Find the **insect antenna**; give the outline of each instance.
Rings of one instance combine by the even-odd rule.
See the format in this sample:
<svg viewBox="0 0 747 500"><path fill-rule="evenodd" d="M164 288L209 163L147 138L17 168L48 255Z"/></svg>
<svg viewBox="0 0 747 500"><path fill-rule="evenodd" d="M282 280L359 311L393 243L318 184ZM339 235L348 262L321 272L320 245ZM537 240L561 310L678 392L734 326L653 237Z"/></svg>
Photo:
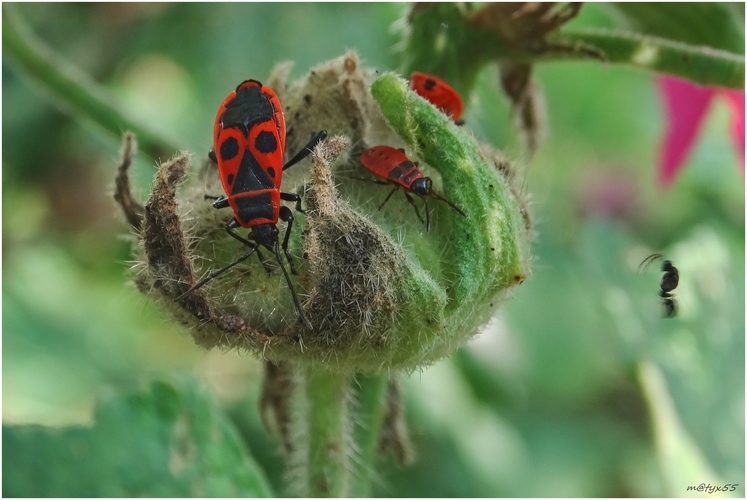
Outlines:
<svg viewBox="0 0 747 500"><path fill-rule="evenodd" d="M445 202L454 209L461 215L466 218L467 217L465 213L457 206L454 203L432 190L431 189L430 195L435 198L437 199Z"/></svg>
<svg viewBox="0 0 747 500"><path fill-rule="evenodd" d="M174 300L178 301L204 285L213 279L249 258L258 248L258 246L253 246L251 250L232 263L220 269L213 271L205 278L200 281Z"/></svg>
<svg viewBox="0 0 747 500"><path fill-rule="evenodd" d="M655 253L647 257L639 264L638 268L638 272L641 272L647 270L650 265L656 260L663 257L661 253Z"/></svg>
<svg viewBox="0 0 747 500"><path fill-rule="evenodd" d="M279 244L276 240L274 249L276 258L281 268L286 280L292 296L293 301L300 317L305 327L309 330L313 330L313 327L301 308L299 301L289 276L282 262L279 250Z"/></svg>

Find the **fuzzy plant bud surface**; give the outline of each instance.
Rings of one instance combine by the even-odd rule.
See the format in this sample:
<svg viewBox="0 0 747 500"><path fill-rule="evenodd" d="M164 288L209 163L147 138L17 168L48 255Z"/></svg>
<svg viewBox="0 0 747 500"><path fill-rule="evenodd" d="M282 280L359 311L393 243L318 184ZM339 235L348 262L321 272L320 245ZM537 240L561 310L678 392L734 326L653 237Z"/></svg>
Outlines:
<svg viewBox="0 0 747 500"><path fill-rule="evenodd" d="M265 83L275 90L283 106L287 126L286 159L296 154L317 131L327 130L328 136L308 158L284 173L281 191L301 194L305 213L296 212L289 248L299 273L290 277L312 329L303 326L282 273L270 252L264 267L255 256L188 294L190 287L214 270L230 264L250 249L225 233L225 224L232 216L231 209L216 210L204 195L223 195L216 164L206 159L189 174L190 155L181 154L160 166L150 197L142 207L121 192L118 199L138 237L139 263L135 266L137 287L158 299L190 332L199 346L246 349L269 361L347 373L418 369L451 353L488 322L511 287L522 283L529 272L531 224L524 195L516 188L514 169L501 153L477 142L467 126L459 126L408 87L407 82L395 73L379 75L361 67L356 54L350 53L317 66L298 82L287 82L290 64L280 64ZM428 233L400 188L382 208L378 208L392 188L367 181L375 178L358 160L363 151L378 144L401 148L433 182L433 190L460 207L464 216L442 201L429 197L431 228ZM286 223L277 222L282 236ZM421 214L423 201L415 195Z"/></svg>

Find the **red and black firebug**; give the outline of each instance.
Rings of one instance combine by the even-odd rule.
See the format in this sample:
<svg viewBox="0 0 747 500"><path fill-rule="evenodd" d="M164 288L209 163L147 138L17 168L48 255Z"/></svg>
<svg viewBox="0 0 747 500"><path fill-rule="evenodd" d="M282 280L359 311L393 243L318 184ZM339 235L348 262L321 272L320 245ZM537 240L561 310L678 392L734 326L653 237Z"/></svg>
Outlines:
<svg viewBox="0 0 747 500"><path fill-rule="evenodd" d="M395 191L401 187L404 188L404 193L408 201L414 208L417 216L423 222L416 204L410 193L420 196L424 201L426 216L426 231L430 231L430 215L426 196L430 196L445 202L461 215L466 217L465 213L453 203L444 197L432 190L432 181L430 177L424 176L418 167L418 162L413 162L407 158L403 149L397 149L384 145L378 145L363 152L360 157L361 164L368 170L386 181L372 180L372 182L385 185L394 185L394 187L381 204L379 210L385 205Z"/></svg>
<svg viewBox="0 0 747 500"><path fill-rule="evenodd" d="M463 124L461 118L463 111L463 106L462 99L456 91L443 80L433 75L419 72L413 72L410 77L410 88L416 92L416 93L430 102L455 121L459 125Z"/></svg>
<svg viewBox="0 0 747 500"><path fill-rule="evenodd" d="M301 198L297 194L280 192L283 172L309 155L317 144L327 136L326 131L321 131L293 158L283 165L286 134L285 121L280 101L272 89L255 80L243 81L223 102L217 112L214 128L214 149L209 156L217 165L225 196L215 197L214 207L219 209L229 207L233 209L234 215L225 227L229 235L250 248L248 252L231 264L213 272L192 287L185 294L199 288L209 281L247 259L255 252L263 263L259 248L262 246L272 251L284 275L300 318L308 330L313 328L302 310L290 278L283 264L280 252L281 247L293 274L297 274L287 247L294 218L291 209L280 204L281 200L296 202L296 209L300 211ZM279 219L288 223L282 243L279 243L279 231L276 225ZM245 238L233 231L239 227L250 229L250 234Z"/></svg>

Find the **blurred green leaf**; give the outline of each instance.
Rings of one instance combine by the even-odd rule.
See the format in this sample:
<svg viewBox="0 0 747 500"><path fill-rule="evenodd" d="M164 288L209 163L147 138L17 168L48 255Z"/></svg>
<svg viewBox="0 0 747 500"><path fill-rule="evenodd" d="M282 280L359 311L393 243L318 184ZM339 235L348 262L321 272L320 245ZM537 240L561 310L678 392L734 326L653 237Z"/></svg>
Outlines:
<svg viewBox="0 0 747 500"><path fill-rule="evenodd" d="M146 390L112 395L98 404L95 414L95 424L91 428L79 426L57 429L38 426L3 426L3 496L58 497L267 497L272 495L262 472L244 448L234 429L221 414L206 392L190 382L174 385L164 382L153 382Z"/></svg>
<svg viewBox="0 0 747 500"><path fill-rule="evenodd" d="M141 148L156 157L170 154L179 149L181 142L161 132L155 131L150 124L143 123L122 107L116 104L114 98L104 89L35 38L22 19L17 7L8 4L2 6L3 31L3 49L15 63L16 69L28 77L57 103L67 110L103 128L115 137L119 138L124 130L131 130L137 135Z"/></svg>
<svg viewBox="0 0 747 500"><path fill-rule="evenodd" d="M727 481L715 474L695 442L683 427L677 415L676 408L667 388L663 375L657 366L651 362L644 361L640 363L638 375L650 408L656 447L663 472L671 496L698 495L687 488L703 484L723 486ZM730 494L726 492L716 495L740 497L744 491L743 479L738 479L735 484L736 490ZM702 492L704 496L712 497L712 492Z"/></svg>

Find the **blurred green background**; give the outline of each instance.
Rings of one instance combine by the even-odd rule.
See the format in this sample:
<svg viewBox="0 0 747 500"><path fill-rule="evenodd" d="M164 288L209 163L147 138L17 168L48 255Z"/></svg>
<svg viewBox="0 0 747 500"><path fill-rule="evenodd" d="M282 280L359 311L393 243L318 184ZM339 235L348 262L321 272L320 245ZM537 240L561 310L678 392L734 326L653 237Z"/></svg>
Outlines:
<svg viewBox="0 0 747 500"><path fill-rule="evenodd" d="M410 468L395 467L388 458L376 472L376 496L689 496L687 485L739 483L735 496L744 496L744 339L745 317L744 178L728 134L729 112L724 101L715 102L685 169L671 189L655 187L657 149L665 121L652 75L594 62L563 62L538 66L535 74L547 102L548 139L530 164L521 166L524 186L531 197L535 224L533 272L483 334L456 355L404 381L407 416L418 461ZM148 380L195 372L228 414L276 491L283 491L278 442L263 431L256 408L262 365L252 358L232 352L204 352L130 283L128 228L111 199L120 141L58 107L3 58L3 425L38 424L56 427L92 423L95 399ZM399 67L400 20L408 7L401 4L105 4L22 4L17 9L43 42L111 92L128 112L169 135L200 156L209 149L215 109L230 89L245 78L265 79L278 61L296 61L291 78L354 47L366 65L384 71ZM511 125L509 102L500 94L495 68L485 68L467 105L466 124L478 136L519 159L520 141ZM637 263L654 251L662 251L680 269L679 317L663 321L658 296L658 263L642 274ZM139 155L132 172L136 192L144 197L160 159ZM613 21L603 4L589 4L569 26L611 27ZM34 450L3 445L5 488L18 477L8 473L9 462Z"/></svg>

